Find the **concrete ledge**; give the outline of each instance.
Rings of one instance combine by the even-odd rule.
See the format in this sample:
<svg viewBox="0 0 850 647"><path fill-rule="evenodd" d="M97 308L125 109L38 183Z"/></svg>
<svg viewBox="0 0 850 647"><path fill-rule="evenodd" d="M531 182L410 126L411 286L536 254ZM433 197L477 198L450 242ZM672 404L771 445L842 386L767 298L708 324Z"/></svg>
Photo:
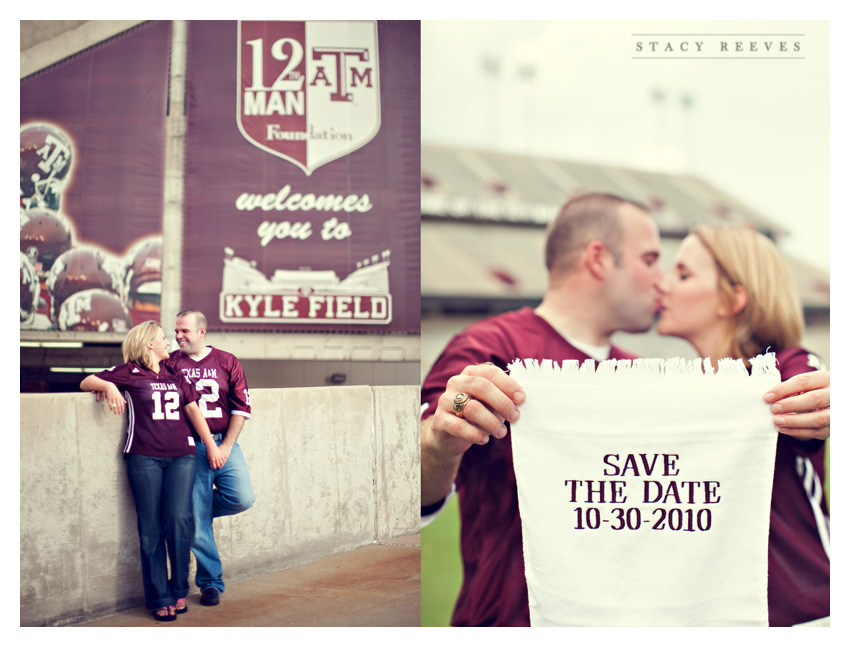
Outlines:
<svg viewBox="0 0 850 647"><path fill-rule="evenodd" d="M214 525L227 583L295 566L357 547L419 532L419 471L418 386L356 386L301 389L256 389L251 392L253 414L239 440L249 466L256 497L254 507L239 515L217 519ZM20 538L21 626L67 625L134 607L143 602L135 513L121 453L125 436L126 416L116 417L90 395L89 394L21 395L21 519Z"/></svg>

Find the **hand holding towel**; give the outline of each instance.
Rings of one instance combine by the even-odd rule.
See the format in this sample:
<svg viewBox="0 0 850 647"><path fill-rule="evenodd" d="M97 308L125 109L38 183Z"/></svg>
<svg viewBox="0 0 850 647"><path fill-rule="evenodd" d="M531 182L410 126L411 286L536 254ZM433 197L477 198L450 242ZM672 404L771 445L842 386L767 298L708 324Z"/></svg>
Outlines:
<svg viewBox="0 0 850 647"><path fill-rule="evenodd" d="M777 433L762 395L780 379L772 353L752 360L752 375L739 360L721 360L716 375L707 360L611 360L600 364L565 362L564 366L531 360L515 361L508 369L528 395L519 422L512 426L513 461L517 478L531 626L767 626L767 554L770 504Z"/></svg>

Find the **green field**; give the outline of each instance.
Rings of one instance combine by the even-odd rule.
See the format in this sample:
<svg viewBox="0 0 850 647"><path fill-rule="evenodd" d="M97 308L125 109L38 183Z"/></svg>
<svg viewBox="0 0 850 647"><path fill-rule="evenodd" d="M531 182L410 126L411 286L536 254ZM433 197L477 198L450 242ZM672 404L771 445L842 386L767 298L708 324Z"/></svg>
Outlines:
<svg viewBox="0 0 850 647"><path fill-rule="evenodd" d="M452 610L462 579L462 571L459 546L459 516L456 496L447 505L434 522L422 529L421 537L421 623L423 627L448 626Z"/></svg>

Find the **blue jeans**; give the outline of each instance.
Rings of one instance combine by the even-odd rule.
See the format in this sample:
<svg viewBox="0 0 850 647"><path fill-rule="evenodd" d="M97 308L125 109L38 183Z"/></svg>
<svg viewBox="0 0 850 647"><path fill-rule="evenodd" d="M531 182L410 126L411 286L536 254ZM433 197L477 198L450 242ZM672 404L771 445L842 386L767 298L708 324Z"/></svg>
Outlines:
<svg viewBox="0 0 850 647"><path fill-rule="evenodd" d="M192 498L195 526L195 532L191 547L196 559L196 572L195 583L201 591L208 588L214 588L220 593L224 592L221 560L214 540L213 519L217 517L237 514L251 508L255 499L246 462L237 441L234 445L224 467L214 471L209 467L205 445L200 441L197 445L197 470ZM214 435L217 444L221 444L221 434Z"/></svg>
<svg viewBox="0 0 850 647"><path fill-rule="evenodd" d="M188 582L190 545L194 530L194 522L192 512L192 493L197 465L196 455L173 457L154 457L129 454L125 458L127 472L135 503L146 609L156 609L175 604L176 599L185 597L189 590ZM171 564L171 577L169 581L166 559Z"/></svg>

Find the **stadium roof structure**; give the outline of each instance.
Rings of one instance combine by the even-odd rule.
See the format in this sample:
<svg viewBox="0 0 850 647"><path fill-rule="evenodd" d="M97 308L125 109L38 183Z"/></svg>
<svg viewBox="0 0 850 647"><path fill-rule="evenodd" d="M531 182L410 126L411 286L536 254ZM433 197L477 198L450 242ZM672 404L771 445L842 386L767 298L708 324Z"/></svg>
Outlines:
<svg viewBox="0 0 850 647"><path fill-rule="evenodd" d="M544 226L569 198L580 193L595 192L611 193L643 203L650 207L663 235L677 237L696 225L705 223L750 224L774 239L788 233L781 226L717 188L695 177L503 153L422 144L422 216L503 222Z"/></svg>
<svg viewBox="0 0 850 647"><path fill-rule="evenodd" d="M703 224L745 224L754 227L775 241L788 234L787 230L735 198L699 178L671 174L422 143L421 156L422 274L423 313L434 307L440 310L476 310L475 303L481 303L481 310L498 311L539 301L547 284L543 260L543 230L564 202L576 194L590 192L614 193L649 206L662 234L662 267L674 257L679 241L695 226ZM829 274L786 256L806 309L829 310Z"/></svg>

